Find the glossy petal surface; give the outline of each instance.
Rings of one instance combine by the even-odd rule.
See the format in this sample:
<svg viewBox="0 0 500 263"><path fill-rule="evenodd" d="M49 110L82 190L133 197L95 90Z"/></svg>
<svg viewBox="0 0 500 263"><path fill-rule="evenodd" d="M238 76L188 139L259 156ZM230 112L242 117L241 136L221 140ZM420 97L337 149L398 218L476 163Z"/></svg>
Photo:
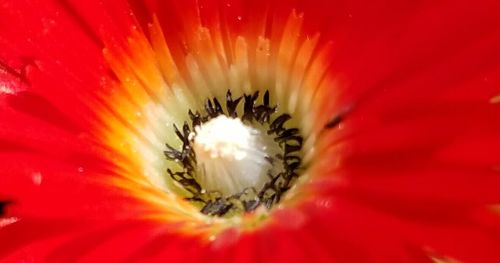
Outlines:
<svg viewBox="0 0 500 263"><path fill-rule="evenodd" d="M128 1L4 0L0 2L0 197L3 213L0 223L0 259L10 262L37 261L133 262L138 261L202 262L211 259L229 262L500 262L499 172L500 162L500 48L500 4L496 1L270 1ZM260 222L250 215L239 223L208 219L180 198L166 191L145 174L148 160L139 146L159 147L150 131L162 130L149 124L178 109L164 93L175 89L199 95L226 93L226 88L219 90L219 75L242 90L272 83L275 97L286 101L287 109L298 113L311 150L304 158L309 165L303 181ZM151 103L165 107L160 110L145 107ZM160 115L157 119L144 117Z"/></svg>

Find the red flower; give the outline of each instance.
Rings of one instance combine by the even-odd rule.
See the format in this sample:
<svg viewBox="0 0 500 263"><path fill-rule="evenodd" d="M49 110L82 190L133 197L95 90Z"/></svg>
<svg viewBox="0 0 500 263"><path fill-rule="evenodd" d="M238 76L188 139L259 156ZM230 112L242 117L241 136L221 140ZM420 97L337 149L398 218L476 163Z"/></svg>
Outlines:
<svg viewBox="0 0 500 263"><path fill-rule="evenodd" d="M118 261L201 262L205 261L280 262L500 262L500 177L498 171L500 163L500 30L499 1L419 1L415 2L327 1L125 1L5 0L0 5L0 201L0 260L5 261L76 261L101 262Z"/></svg>

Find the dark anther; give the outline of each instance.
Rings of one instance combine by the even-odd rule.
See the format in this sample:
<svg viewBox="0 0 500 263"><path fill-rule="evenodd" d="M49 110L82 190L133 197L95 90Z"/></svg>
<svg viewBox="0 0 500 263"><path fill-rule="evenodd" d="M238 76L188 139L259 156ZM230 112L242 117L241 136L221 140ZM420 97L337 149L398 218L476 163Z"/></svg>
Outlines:
<svg viewBox="0 0 500 263"><path fill-rule="evenodd" d="M164 151L164 153L167 159L173 161L182 161L182 156L183 156L182 152L177 150L168 144L166 144L166 148L167 146L168 150Z"/></svg>
<svg viewBox="0 0 500 263"><path fill-rule="evenodd" d="M275 199L277 195L278 194L274 194L272 195L268 198L265 200L264 204L267 209L270 209L275 201Z"/></svg>
<svg viewBox="0 0 500 263"><path fill-rule="evenodd" d="M267 90L266 89L263 99L263 105L267 107L269 107L270 103L269 95L269 91Z"/></svg>
<svg viewBox="0 0 500 263"><path fill-rule="evenodd" d="M199 202L207 204L206 203L206 202L200 195L196 194L193 197L185 198L185 200L193 202Z"/></svg>
<svg viewBox="0 0 500 263"><path fill-rule="evenodd" d="M269 91L266 90L266 91L263 98L263 104L258 106L254 107L254 117L260 124L267 123L269 122L270 118L271 115L276 111L276 107L270 107L269 96Z"/></svg>
<svg viewBox="0 0 500 263"><path fill-rule="evenodd" d="M194 194L201 192L201 188L197 181L192 178L191 176L186 173L182 172L173 172L169 169L167 169L167 171L171 177L173 179L178 182L188 191Z"/></svg>
<svg viewBox="0 0 500 263"><path fill-rule="evenodd" d="M288 114L282 114L277 118L270 124L270 128L268 132L266 133L271 134L275 133L279 135L284 131L285 131L285 128L283 127L284 123L290 119L291 119L291 116Z"/></svg>
<svg viewBox="0 0 500 263"><path fill-rule="evenodd" d="M301 162L301 158L297 156L290 155L286 155L284 159L284 163L287 170L294 170L298 168L300 166Z"/></svg>
<svg viewBox="0 0 500 263"><path fill-rule="evenodd" d="M211 118L214 118L218 116L218 114L213 105L211 100L207 100L205 104L205 109L208 114Z"/></svg>
<svg viewBox="0 0 500 263"><path fill-rule="evenodd" d="M175 133L180 140L184 143L185 142L184 135L183 135L175 124L173 124L174 129Z"/></svg>
<svg viewBox="0 0 500 263"><path fill-rule="evenodd" d="M276 107L271 108L267 106L261 105L260 105L254 108L254 116L257 121L261 124L266 123L268 123L270 119L270 116L276 111Z"/></svg>
<svg viewBox="0 0 500 263"><path fill-rule="evenodd" d="M277 180L275 180L273 188L278 190L278 192L281 192L281 189L283 189L287 187L286 183L286 179L281 173L280 176L277 176Z"/></svg>
<svg viewBox="0 0 500 263"><path fill-rule="evenodd" d="M185 122L183 125L182 133L180 132L178 128L175 124L173 125L175 132L178 137L182 142L184 147L188 145L189 145L189 138L190 130L188 124Z"/></svg>
<svg viewBox="0 0 500 263"><path fill-rule="evenodd" d="M192 126L194 130L194 127L201 125L202 121L201 116L199 112L193 113L190 109L188 113L192 122Z"/></svg>
<svg viewBox="0 0 500 263"><path fill-rule="evenodd" d="M220 115L224 114L221 105L217 99L218 98L215 98L213 99L215 107L215 111L217 114L217 116Z"/></svg>
<svg viewBox="0 0 500 263"><path fill-rule="evenodd" d="M297 134L299 133L299 130L296 128L290 128L292 129L287 129L279 135L276 139L282 140L280 139L287 139L287 138ZM274 140L277 141L279 141L278 140Z"/></svg>
<svg viewBox="0 0 500 263"><path fill-rule="evenodd" d="M279 174L273 177L271 174L271 180L266 183L263 188L259 194L259 198L261 199L265 199L266 198L266 194L271 190L275 192L278 190L275 188L275 184L278 179L281 178L282 174L282 173Z"/></svg>
<svg viewBox="0 0 500 263"><path fill-rule="evenodd" d="M302 147L303 139L301 136L290 136L284 139L275 138L275 141L281 146L285 143L291 145L295 145L301 147Z"/></svg>
<svg viewBox="0 0 500 263"><path fill-rule="evenodd" d="M232 95L229 89L226 95L226 107L228 112L228 116L229 116L236 119L237 115L236 109L238 105L242 98L243 97L240 97L235 100L232 99Z"/></svg>
<svg viewBox="0 0 500 263"><path fill-rule="evenodd" d="M252 95L244 95L244 112L242 118L242 120L247 120L251 122L253 120L254 108L255 101L258 97L259 96L259 92L257 91Z"/></svg>
<svg viewBox="0 0 500 263"><path fill-rule="evenodd" d="M260 203L258 200L250 200L248 201L243 201L243 206L244 204L245 211L251 211L255 210Z"/></svg>
<svg viewBox="0 0 500 263"><path fill-rule="evenodd" d="M301 136L295 134L298 134L298 129L292 128L294 129L288 129L282 132L281 133L278 137L274 138L274 141L279 143L280 145L285 142L289 142L294 141L297 143L295 144L302 145L303 140Z"/></svg>
<svg viewBox="0 0 500 263"><path fill-rule="evenodd" d="M166 157L170 160L182 163L184 167L190 171L194 170L193 162L195 162L195 158L194 153L191 148L189 138L190 130L189 125L185 122L182 128L182 133L174 123L173 127L176 134L178 138L182 141L183 145L181 150L178 150L168 144L166 144L167 149L164 153Z"/></svg>
<svg viewBox="0 0 500 263"><path fill-rule="evenodd" d="M167 169L167 171L172 179L176 180L177 181L181 180L181 179L185 178L185 173L183 172L172 172L171 169Z"/></svg>
<svg viewBox="0 0 500 263"><path fill-rule="evenodd" d="M296 152L301 150L301 145L295 145L285 144L284 150L285 154L285 156L291 153Z"/></svg>
<svg viewBox="0 0 500 263"><path fill-rule="evenodd" d="M188 146L189 144L189 136L191 132L191 131L188 124L186 123L188 122L184 122L183 127L183 142L185 145L183 146Z"/></svg>
<svg viewBox="0 0 500 263"><path fill-rule="evenodd" d="M204 214L221 216L227 213L233 205L234 204L229 203L224 199L223 198L219 198L214 201L210 201L202 208L201 212Z"/></svg>
<svg viewBox="0 0 500 263"><path fill-rule="evenodd" d="M195 195L201 191L202 190L199 184L193 179L181 179L181 180L177 182L181 183L186 190Z"/></svg>

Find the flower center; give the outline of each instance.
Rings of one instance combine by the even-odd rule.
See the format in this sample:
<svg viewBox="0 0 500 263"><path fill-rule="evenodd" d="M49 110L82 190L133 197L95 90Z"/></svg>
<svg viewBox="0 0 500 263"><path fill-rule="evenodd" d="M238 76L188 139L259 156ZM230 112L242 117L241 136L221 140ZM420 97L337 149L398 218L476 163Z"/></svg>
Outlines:
<svg viewBox="0 0 500 263"><path fill-rule="evenodd" d="M174 124L175 133L182 144L180 150L166 143L167 150L164 152L167 159L181 165L181 170L174 171L167 169L169 175L177 186L189 193L184 198L200 206L201 213L219 216L230 216L252 211L262 205L269 209L280 200L283 194L292 187L299 174L302 159L301 152L303 140L298 128L288 128L286 123L293 118L287 113L278 114L278 106L271 106L269 92L266 92L259 103L259 92L233 99L232 94L228 91L225 98L225 110L218 98L208 99L204 105L204 114L192 109L188 110L191 126L186 121L180 131Z"/></svg>
<svg viewBox="0 0 500 263"><path fill-rule="evenodd" d="M208 191L219 191L224 195L234 195L250 187L258 188L262 188L267 179L266 173L270 165L266 158L268 158L267 147L261 137L261 133L256 129L246 125L239 119L234 119L221 115L200 126L195 127L195 134L193 147L197 160L197 171L196 178L202 187Z"/></svg>

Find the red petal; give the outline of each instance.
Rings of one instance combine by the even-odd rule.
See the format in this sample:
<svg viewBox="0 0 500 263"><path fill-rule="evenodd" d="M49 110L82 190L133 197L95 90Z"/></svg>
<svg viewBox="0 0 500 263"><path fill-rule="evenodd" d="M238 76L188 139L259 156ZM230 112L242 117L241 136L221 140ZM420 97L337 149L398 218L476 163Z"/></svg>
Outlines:
<svg viewBox="0 0 500 263"><path fill-rule="evenodd" d="M469 262L500 262L499 214L490 207L500 203L498 171L492 169L499 164L499 104L492 98L500 93L500 21L498 1L422 1L415 3L396 1L375 2L359 1L204 1L33 1L2 1L0 11L0 198L14 202L7 206L7 215L23 217L19 221L0 228L1 240L8 240L0 249L0 257L14 261L45 258L63 261L152 260L196 262L218 258L222 261L361 262L431 262L429 255ZM163 222L141 220L137 216L156 209L120 190L103 183L103 178L115 176L119 169L95 130L105 125L96 119L96 105L105 107L107 102L102 96L110 92L102 82L113 78L101 54L104 43L117 48L126 42L131 27L141 25L145 29L153 13L157 14L177 62L183 58L185 34L200 22L212 28L220 26L226 35L247 35L251 47L255 46L256 36L263 34L278 44L286 20L293 8L305 13L304 37L321 31L321 42L333 41L334 52L329 72L339 78L340 101L336 108L352 108L339 131L333 131L328 147L346 145L339 156L321 155L330 168L321 179L313 178L314 198L286 212L291 216L285 220L275 211L268 224L250 233L226 232L212 243L202 243L199 238L172 233L173 226L162 227ZM341 159L339 167L330 167L337 158ZM325 112L333 117L339 112ZM224 48L231 50L227 39Z"/></svg>

